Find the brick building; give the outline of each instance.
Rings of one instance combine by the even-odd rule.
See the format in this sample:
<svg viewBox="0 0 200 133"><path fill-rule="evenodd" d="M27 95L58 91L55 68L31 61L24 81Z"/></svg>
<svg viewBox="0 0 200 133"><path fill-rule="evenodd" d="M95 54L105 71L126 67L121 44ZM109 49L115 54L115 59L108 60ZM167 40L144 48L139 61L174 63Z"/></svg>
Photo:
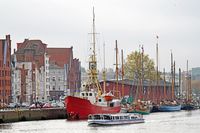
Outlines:
<svg viewBox="0 0 200 133"><path fill-rule="evenodd" d="M147 81L143 81L143 91L142 93L141 85L138 84L132 80L130 80L126 79L125 81L124 79L124 96L133 96L133 98L137 97L137 99L150 100L154 102L154 103L158 103L163 99L170 99L172 98L171 87L171 83L167 82L166 81L165 88L166 86L166 91L164 94L164 81L159 81L159 85L158 86L155 84L157 83L152 81L151 83ZM118 92L117 92L116 91L116 81L114 80L107 80L106 83L106 92L110 92L110 91L116 96L117 93L120 95L118 96L122 96L122 83L121 79L118 83ZM103 82L101 82L101 86L103 89Z"/></svg>
<svg viewBox="0 0 200 133"><path fill-rule="evenodd" d="M34 62L39 69L42 65L43 67L45 62L44 59L44 55L46 51L47 47L47 44L45 44L40 40L33 40L25 39L23 43L17 43L17 51L15 53L17 58L17 62Z"/></svg>
<svg viewBox="0 0 200 133"><path fill-rule="evenodd" d="M27 72L22 72L25 70L20 69L21 70L22 70L21 74L24 74L20 76L26 79L21 79L21 86L23 85L21 92L26 93L20 95L22 102L27 101L27 97L29 97L29 102L31 98L31 102L38 101L44 101L52 99L56 97L56 101L61 94L67 95L68 93L66 92L71 92L73 95L73 91L80 87L81 82L80 77L80 63L78 59L74 59L73 56L73 48L47 48L47 44L44 43L40 40L32 40L26 39L21 43L17 43L17 51L13 52L16 58L16 62L19 63L31 62L32 66L27 69L26 71L31 72L31 82L30 80L28 82L29 77ZM59 85L53 87L50 83L52 80L50 76L50 67L52 64L57 66L64 71L61 74L63 84L64 87L58 86ZM60 88L64 89L64 94L63 92L61 93L58 91ZM27 92L32 92L32 94L27 94ZM51 72L53 68L54 69L56 67L51 67ZM32 85L26 86L30 83L30 81ZM16 70L19 70L19 68L16 68ZM59 92L60 93L55 93L55 92ZM27 95L31 95L32 96L27 96ZM14 101L18 101L20 100L16 100ZM25 97L26 94L26 99Z"/></svg>
<svg viewBox="0 0 200 133"><path fill-rule="evenodd" d="M75 91L81 87L81 65L79 60L75 58L73 58L73 47L69 48L47 48L47 53L49 56L50 64L54 64L60 67L65 69L66 72L64 73L66 74L64 80L66 80L67 81L66 88L67 89L65 93L70 93L70 95L73 95Z"/></svg>
<svg viewBox="0 0 200 133"><path fill-rule="evenodd" d="M20 75L21 73L21 91L20 95L17 100L13 101L27 102L31 103L37 100L47 100L47 99L49 92L49 86L47 86L46 78L48 78L48 73L45 68L46 68L46 52L47 44L44 43L40 40L32 40L26 39L21 43L17 43L17 48L16 52L14 49L14 52L13 56L15 56L16 64L23 64L25 67L27 63L29 64L25 72L24 68L21 66L14 66L17 67L13 70L21 70ZM15 88L16 87L12 88L15 89ZM32 85L27 85L30 84Z"/></svg>
<svg viewBox="0 0 200 133"><path fill-rule="evenodd" d="M0 103L8 103L10 102L11 94L11 68L10 64L11 60L11 44L10 35L6 35L6 38L4 39L0 39Z"/></svg>

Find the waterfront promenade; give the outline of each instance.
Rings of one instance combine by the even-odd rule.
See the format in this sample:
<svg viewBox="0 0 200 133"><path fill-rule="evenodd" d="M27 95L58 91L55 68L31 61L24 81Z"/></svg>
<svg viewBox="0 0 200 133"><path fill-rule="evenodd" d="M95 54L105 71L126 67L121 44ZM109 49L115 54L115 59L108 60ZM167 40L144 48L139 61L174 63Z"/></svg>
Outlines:
<svg viewBox="0 0 200 133"><path fill-rule="evenodd" d="M17 109L1 110L0 111L0 123L16 122L21 121L25 121L40 120L57 119L66 118L66 112L65 108L47 108L29 109L25 109L15 108Z"/></svg>

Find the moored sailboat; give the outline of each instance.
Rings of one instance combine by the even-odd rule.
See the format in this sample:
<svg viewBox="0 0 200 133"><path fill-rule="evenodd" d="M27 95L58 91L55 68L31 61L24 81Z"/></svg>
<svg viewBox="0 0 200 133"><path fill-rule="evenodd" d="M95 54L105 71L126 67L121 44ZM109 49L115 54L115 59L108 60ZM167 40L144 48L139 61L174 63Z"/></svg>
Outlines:
<svg viewBox="0 0 200 133"><path fill-rule="evenodd" d="M189 74L188 69L188 59L187 61L187 66L186 81L186 98L183 102L181 106L181 109L184 110L193 110L198 108L195 106L196 105L192 103L193 99L192 98L191 80L191 74Z"/></svg>
<svg viewBox="0 0 200 133"><path fill-rule="evenodd" d="M171 75L172 81L171 94L172 92L171 96L171 100L166 100L162 101L159 107L158 108L159 111L164 112L180 111L181 110L181 106L175 99L174 91L175 83L175 60L173 64L173 56L171 52Z"/></svg>
<svg viewBox="0 0 200 133"><path fill-rule="evenodd" d="M138 75L136 79L137 85L136 94L134 100L130 105L127 112L130 113L137 113L145 115L150 113L150 107L151 109L150 105L151 107L150 101L144 100L144 98L145 100L144 89L144 85L143 87L144 81L143 83L144 79L144 67L143 62L144 54L144 50L143 46L141 47L138 48L142 50L141 54L139 49L139 55L140 55L136 62L136 66L138 67L137 70L136 75ZM138 81L141 84L139 85L138 86ZM142 99L143 99L143 100L139 100ZM142 70L139 70L140 69Z"/></svg>

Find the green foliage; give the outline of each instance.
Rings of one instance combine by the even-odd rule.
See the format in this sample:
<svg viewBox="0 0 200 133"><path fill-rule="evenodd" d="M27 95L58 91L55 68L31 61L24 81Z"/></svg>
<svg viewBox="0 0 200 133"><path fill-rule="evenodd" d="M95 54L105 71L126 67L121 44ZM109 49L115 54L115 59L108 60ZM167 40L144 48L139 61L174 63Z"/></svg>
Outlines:
<svg viewBox="0 0 200 133"><path fill-rule="evenodd" d="M126 61L124 66L125 72L125 77L129 79L133 79L137 78L141 79L142 78L148 80L155 80L156 78L156 74L155 65L153 60L148 57L150 56L141 53L141 52L136 51L134 52L133 52L127 56ZM160 78L160 73L159 76Z"/></svg>

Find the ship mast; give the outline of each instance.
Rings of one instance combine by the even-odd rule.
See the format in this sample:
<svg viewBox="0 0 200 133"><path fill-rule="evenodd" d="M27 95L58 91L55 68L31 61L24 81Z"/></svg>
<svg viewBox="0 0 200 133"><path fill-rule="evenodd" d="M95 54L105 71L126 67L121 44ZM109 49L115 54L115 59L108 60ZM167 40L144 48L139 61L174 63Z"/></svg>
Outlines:
<svg viewBox="0 0 200 133"><path fill-rule="evenodd" d="M175 67L176 69L175 60L174 61L174 65L173 66L174 68L173 73L174 83L173 87L174 85L173 96L175 100L176 98L175 91L176 83L175 85L176 81L175 75L176 77L175 73L176 75Z"/></svg>
<svg viewBox="0 0 200 133"><path fill-rule="evenodd" d="M174 79L173 74L174 76L173 71L174 66L173 61L173 55L171 50L171 81L172 79L171 86L171 97L173 101L174 99Z"/></svg>
<svg viewBox="0 0 200 133"><path fill-rule="evenodd" d="M115 41L116 45L116 97L119 98L119 94L117 93L119 93L118 86L118 51L117 40Z"/></svg>
<svg viewBox="0 0 200 133"><path fill-rule="evenodd" d="M121 50L121 54L122 58L121 56L122 60L122 69L121 67L122 75L122 97L124 97L124 63L123 50Z"/></svg>
<svg viewBox="0 0 200 133"><path fill-rule="evenodd" d="M165 72L165 68L163 69L164 73L164 99L166 99L166 85Z"/></svg>
<svg viewBox="0 0 200 133"><path fill-rule="evenodd" d="M142 44L141 50L142 48L141 59L141 99L145 100L143 99L145 99L144 94L144 89L143 85L144 77L144 60L143 62L144 54L144 49Z"/></svg>
<svg viewBox="0 0 200 133"><path fill-rule="evenodd" d="M156 36L157 41L156 46L156 92L155 90L156 94L156 100L158 100L157 92L158 90L158 75L159 77L158 70L158 41L159 37L157 36ZM153 94L154 94L154 93L153 92ZM154 100L154 97L153 98Z"/></svg>
<svg viewBox="0 0 200 133"><path fill-rule="evenodd" d="M106 74L105 61L105 44L104 42L103 49L103 54L104 62L103 75L103 90L105 94L106 92L106 88L105 90L106 86Z"/></svg>
<svg viewBox="0 0 200 133"><path fill-rule="evenodd" d="M93 88L93 89L96 88L97 88L98 92L99 97L100 96L102 92L101 90L102 90L99 83L97 75L97 62L95 48L96 42L95 37L96 39L95 34L96 36L95 27L95 19L94 6L93 9L93 20L92 31L91 35L92 33L92 54L90 55L89 66L89 72L88 74L90 82L89 80L89 86Z"/></svg>
<svg viewBox="0 0 200 133"><path fill-rule="evenodd" d="M188 59L187 61L187 73L186 80L187 86L186 91L187 101L191 102L192 98L192 94L191 85L191 77L189 73L188 66Z"/></svg>
<svg viewBox="0 0 200 133"><path fill-rule="evenodd" d="M181 96L181 68L179 68L179 85L178 90L179 88L178 92L178 96L180 97L178 97L180 100Z"/></svg>

